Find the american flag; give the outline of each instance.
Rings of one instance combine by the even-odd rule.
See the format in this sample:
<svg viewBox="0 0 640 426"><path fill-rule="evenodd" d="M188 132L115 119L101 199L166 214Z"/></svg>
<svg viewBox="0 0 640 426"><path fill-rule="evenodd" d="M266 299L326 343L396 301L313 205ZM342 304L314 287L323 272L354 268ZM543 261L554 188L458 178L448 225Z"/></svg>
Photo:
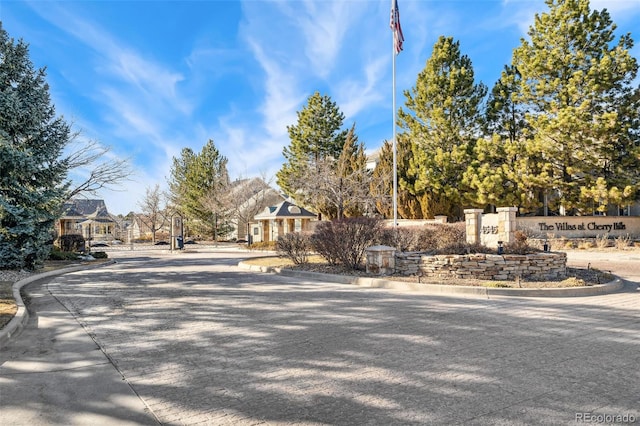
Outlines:
<svg viewBox="0 0 640 426"><path fill-rule="evenodd" d="M403 50L402 45L404 41L404 37L402 31L400 21L399 11L398 7L397 0L392 0L391 7L390 27L393 32L394 41L395 53L398 54Z"/></svg>

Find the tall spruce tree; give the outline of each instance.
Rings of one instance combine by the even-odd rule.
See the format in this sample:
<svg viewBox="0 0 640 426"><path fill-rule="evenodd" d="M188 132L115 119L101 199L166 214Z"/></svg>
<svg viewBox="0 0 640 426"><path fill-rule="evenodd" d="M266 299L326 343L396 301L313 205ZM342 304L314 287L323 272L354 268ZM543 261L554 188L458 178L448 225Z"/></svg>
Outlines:
<svg viewBox="0 0 640 426"><path fill-rule="evenodd" d="M227 158L222 156L212 140L209 140L198 155L189 148L184 148L179 158L173 157L169 187L172 203L175 209L182 214L193 232L207 234L213 237L218 228L224 228L224 208L220 201L229 184L229 178L227 168Z"/></svg>
<svg viewBox="0 0 640 426"><path fill-rule="evenodd" d="M28 46L21 40L17 42L11 39L0 23L0 269L27 268L38 268L47 257L52 247L54 222L59 216L61 207L66 199L68 184L67 178L68 160L60 158L64 148L69 143L71 136L70 126L60 117L56 117L55 110L51 102L44 68L35 70L29 57Z"/></svg>
<svg viewBox="0 0 640 426"><path fill-rule="evenodd" d="M429 218L442 213L453 218L462 216L461 202L464 190L461 186L462 175L470 160L469 156L475 140L481 133L482 117L480 113L480 107L487 90L484 84L475 84L473 67L469 57L461 54L459 42L450 37L441 36L436 43L423 71L419 74L415 86L409 91L405 91L406 101L406 110L400 109L398 118L404 134L399 137L408 137L411 141L413 156L408 173L416 178L412 181L401 181L401 185L417 197L420 203L423 217Z"/></svg>
<svg viewBox="0 0 640 426"><path fill-rule="evenodd" d="M316 92L308 98L307 103L303 109L297 112L298 122L287 127L291 143L282 150L286 161L276 175L276 182L286 195L291 197L299 204L320 213L327 213L322 211L324 201L312 197L304 187L308 178L317 175L318 164L327 158L337 159L341 152L346 138L347 130L342 130L344 115L330 97Z"/></svg>
<svg viewBox="0 0 640 426"><path fill-rule="evenodd" d="M528 148L531 155L539 162L538 167L547 171L546 176L540 175L539 184L544 189L553 188L558 205L567 213L585 213L608 204L628 204L636 198L640 166L640 157L638 151L638 113L640 105L637 95L638 87L632 86L638 71L637 60L630 55L634 42L629 34L621 35L615 43L615 26L606 10L591 12L589 0L546 0L549 11L535 16L535 22L528 32L529 40L522 40L521 45L513 51L513 65L521 75L517 101L527 108L527 124L531 129L531 143ZM604 187L608 196L602 197Z"/></svg>

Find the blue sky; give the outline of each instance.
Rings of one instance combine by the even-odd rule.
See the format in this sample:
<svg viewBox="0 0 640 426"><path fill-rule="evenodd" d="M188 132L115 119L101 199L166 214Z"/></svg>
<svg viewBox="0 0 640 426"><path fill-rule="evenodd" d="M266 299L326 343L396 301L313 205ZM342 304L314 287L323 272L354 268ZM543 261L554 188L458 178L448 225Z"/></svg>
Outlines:
<svg viewBox="0 0 640 426"><path fill-rule="evenodd" d="M176 1L27 1L0 0L0 19L11 37L24 39L30 46L30 58L36 67L46 66L52 99L57 111L81 132L79 141L92 140L111 147L110 157L130 159L135 174L119 192L104 191L99 194L113 214L137 211L146 188L159 183L164 189L172 161L185 146L198 152L210 138L228 160L231 178L262 176L272 179L283 163L282 150L289 142L286 126L297 123L297 113L316 90L331 97L345 115L345 128L356 123L356 134L370 152L380 147L384 140L392 138L392 41L389 26L390 0ZM491 88L538 13L548 10L543 0L399 0L400 18L405 38L404 51L396 57L396 90L398 106L404 103L403 91L411 88L431 53L434 43L441 34L460 40L461 49L473 62L476 78ZM607 8L618 27L617 35L630 32L637 44L632 53L640 59L640 0L592 0L592 9Z"/></svg>

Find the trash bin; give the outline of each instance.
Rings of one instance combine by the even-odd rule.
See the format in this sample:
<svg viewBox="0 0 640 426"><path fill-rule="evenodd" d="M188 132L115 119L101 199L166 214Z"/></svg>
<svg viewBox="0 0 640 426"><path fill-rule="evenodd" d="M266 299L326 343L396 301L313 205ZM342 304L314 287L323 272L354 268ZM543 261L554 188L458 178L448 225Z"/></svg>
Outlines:
<svg viewBox="0 0 640 426"><path fill-rule="evenodd" d="M182 236L178 236L176 239L178 249L182 250L184 246L183 238Z"/></svg>

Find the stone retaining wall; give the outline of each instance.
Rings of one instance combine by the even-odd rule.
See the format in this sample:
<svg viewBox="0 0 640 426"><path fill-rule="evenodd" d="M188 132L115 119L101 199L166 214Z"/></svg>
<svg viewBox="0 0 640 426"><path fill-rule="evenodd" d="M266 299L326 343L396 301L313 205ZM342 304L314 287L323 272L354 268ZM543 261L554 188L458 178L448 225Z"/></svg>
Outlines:
<svg viewBox="0 0 640 426"><path fill-rule="evenodd" d="M547 279L562 277L566 276L566 265L567 257L565 252L555 252L520 255L509 254L505 255L483 254L455 255L426 255L422 253L395 253L395 272L406 276L415 275L443 278L459 278L497 280L509 280L519 278L529 278L533 277Z"/></svg>

